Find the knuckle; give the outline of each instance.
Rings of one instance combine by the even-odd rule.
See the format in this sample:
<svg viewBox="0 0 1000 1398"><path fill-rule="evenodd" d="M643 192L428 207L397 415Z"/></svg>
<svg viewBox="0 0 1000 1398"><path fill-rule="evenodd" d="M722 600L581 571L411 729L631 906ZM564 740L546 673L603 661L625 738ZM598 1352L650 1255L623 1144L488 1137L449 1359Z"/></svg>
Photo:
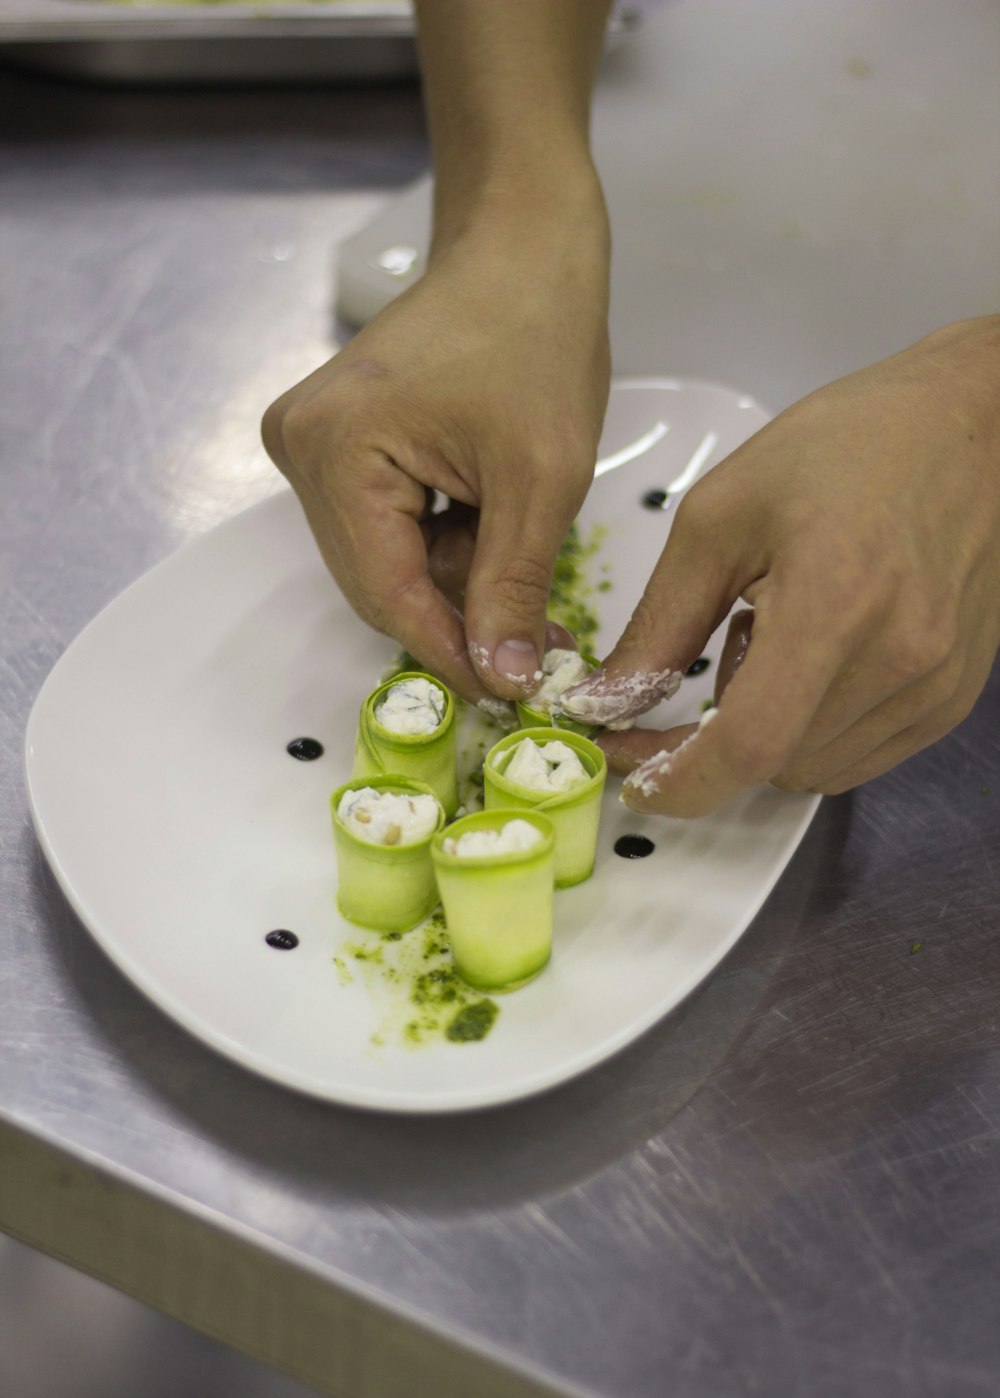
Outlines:
<svg viewBox="0 0 1000 1398"><path fill-rule="evenodd" d="M884 659L894 678L903 683L913 683L924 680L930 692L940 699L946 699L955 686L958 668L955 659L958 638L957 629L948 617L930 618L919 616L896 626L885 648Z"/></svg>
<svg viewBox="0 0 1000 1398"><path fill-rule="evenodd" d="M592 481L597 442L589 430L571 426L548 439L537 439L524 459L525 467L531 477L548 478L557 478L568 485L581 486L586 489Z"/></svg>
<svg viewBox="0 0 1000 1398"><path fill-rule="evenodd" d="M277 440L277 462L283 469L290 468L299 476L317 481L333 466L352 454L359 455L368 441L368 419L361 413L348 411L339 392L328 386L322 393L303 394L294 390L277 401L265 415L268 429Z"/></svg>
<svg viewBox="0 0 1000 1398"><path fill-rule="evenodd" d="M803 768L791 762L770 778L771 784L787 793L795 793L802 792L812 789L814 783L810 781L807 774Z"/></svg>
<svg viewBox="0 0 1000 1398"><path fill-rule="evenodd" d="M958 629L951 617L946 616L937 618L923 627L923 647L928 669L934 669L942 674L946 683L952 684L955 679L955 658L958 642Z"/></svg>
<svg viewBox="0 0 1000 1398"><path fill-rule="evenodd" d="M641 652L654 650L663 625L663 615L662 608L656 604L648 594L644 594L637 603L632 613L626 633L627 640L629 647Z"/></svg>
<svg viewBox="0 0 1000 1398"><path fill-rule="evenodd" d="M887 644L883 652L883 663L894 681L901 685L913 684L925 675L928 667L925 656L916 637L906 633L897 633Z"/></svg>
<svg viewBox="0 0 1000 1398"><path fill-rule="evenodd" d="M503 605L517 614L532 615L546 606L551 588L551 572L541 561L526 555L508 559L499 575L488 583L488 588Z"/></svg>
<svg viewBox="0 0 1000 1398"><path fill-rule="evenodd" d="M293 464L308 461L315 453L317 441L327 426L309 400L295 399L284 410L281 422L281 439L287 457Z"/></svg>
<svg viewBox="0 0 1000 1398"><path fill-rule="evenodd" d="M963 668L951 655L947 655L926 674L922 681L920 695L926 707L934 709L949 709L957 702L963 676Z"/></svg>
<svg viewBox="0 0 1000 1398"><path fill-rule="evenodd" d="M949 698L941 707L935 727L939 730L936 737L941 737L951 731L968 718L976 704L978 695L964 690L958 693L952 693Z"/></svg>
<svg viewBox="0 0 1000 1398"><path fill-rule="evenodd" d="M757 783L774 779L776 774L784 779L788 776L789 755L785 742L768 733L739 731L730 735L728 757L731 766L746 782Z"/></svg>
<svg viewBox="0 0 1000 1398"><path fill-rule="evenodd" d="M261 425L261 436L268 454L281 471L286 475L307 463L313 454L319 426L315 409L306 401L296 398L293 391L276 400L265 412Z"/></svg>
<svg viewBox="0 0 1000 1398"><path fill-rule="evenodd" d="M847 634L854 634L866 626L874 608L878 605L872 566L860 551L844 541L825 550L823 561L825 591L831 611L833 625Z"/></svg>
<svg viewBox="0 0 1000 1398"><path fill-rule="evenodd" d="M286 468L288 457L285 445L284 432L284 424L287 402L287 394L272 402L264 412L260 426L261 439L270 458L282 471Z"/></svg>
<svg viewBox="0 0 1000 1398"><path fill-rule="evenodd" d="M387 635L391 634L391 627L382 607L362 589L354 587L349 595L349 600L352 608L358 617L374 630Z"/></svg>
<svg viewBox="0 0 1000 1398"><path fill-rule="evenodd" d="M712 478L708 476L691 487L682 497L678 504L675 512L674 529L685 535L701 536L714 528L717 514L717 494Z"/></svg>

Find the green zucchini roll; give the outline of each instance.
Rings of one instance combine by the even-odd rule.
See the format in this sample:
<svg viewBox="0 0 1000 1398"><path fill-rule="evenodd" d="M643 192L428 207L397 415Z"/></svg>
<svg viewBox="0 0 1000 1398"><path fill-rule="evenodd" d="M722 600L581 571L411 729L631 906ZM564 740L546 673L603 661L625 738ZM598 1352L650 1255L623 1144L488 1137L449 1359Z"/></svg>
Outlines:
<svg viewBox="0 0 1000 1398"><path fill-rule="evenodd" d="M356 779L338 788L330 798L338 869L337 904L343 916L352 922L384 932L407 931L427 916L439 901L430 850L432 838L443 827L445 816L441 802L428 784L396 773Z"/></svg>
<svg viewBox="0 0 1000 1398"><path fill-rule="evenodd" d="M535 977L551 958L553 916L554 832L551 820L536 811L511 809L478 812L457 821L433 837L431 850L454 959L460 976L474 987L496 993L516 989Z"/></svg>
<svg viewBox="0 0 1000 1398"><path fill-rule="evenodd" d="M502 739L488 752L484 767L484 804L487 812L499 807L541 810L551 820L555 830L555 887L567 887L587 879L593 871L602 798L607 772L603 751L585 737L568 731L541 727L516 732Z"/></svg>
<svg viewBox="0 0 1000 1398"><path fill-rule="evenodd" d="M538 689L528 702L518 701L516 705L520 728L551 726L589 737L596 727L562 715L560 701L565 690L585 679L599 664L598 660L569 649L552 648L543 657L542 673L543 677Z"/></svg>
<svg viewBox="0 0 1000 1398"><path fill-rule="evenodd" d="M425 673L410 670L397 675L379 685L362 704L355 749L352 779L388 773L399 773L427 783L441 802L448 818L454 814L458 806L455 700L448 689Z"/></svg>

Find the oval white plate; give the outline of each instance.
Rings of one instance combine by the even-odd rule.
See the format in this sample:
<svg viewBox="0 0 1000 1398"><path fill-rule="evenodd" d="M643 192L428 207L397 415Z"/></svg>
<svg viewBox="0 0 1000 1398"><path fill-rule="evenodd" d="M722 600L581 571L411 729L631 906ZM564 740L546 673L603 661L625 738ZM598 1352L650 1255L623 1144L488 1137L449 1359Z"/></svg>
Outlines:
<svg viewBox="0 0 1000 1398"><path fill-rule="evenodd" d="M708 820L690 824L638 818L617 803L618 781L608 783L595 876L586 885L558 893L554 961L534 984L504 999L493 1032L481 1044L371 1045L387 1010L380 989L359 975L344 985L332 958L355 933L334 911L335 869L328 810L328 793L349 774L356 711L395 649L356 620L320 563L295 498L286 490L244 513L167 559L108 606L71 645L46 681L30 716L25 747L28 789L38 838L66 895L95 938L131 980L180 1024L228 1057L280 1083L329 1100L386 1110L428 1112L459 1110L521 1098L567 1079L617 1051L679 1003L717 964L753 918L805 832L819 800L760 788ZM611 590L600 594L601 648L611 647L661 549L673 512L642 507L646 490L692 480L764 424L767 415L748 399L709 383L650 379L619 382L611 395L597 477L580 522L608 527L599 562L610 565ZM712 688L712 668L670 702L670 722L692 721ZM629 862L612 852L617 837L628 832L649 834L657 846L650 858ZM309 764L288 757L286 743L304 734L325 744L325 757ZM293 929L302 941L291 953L270 949L263 936L278 927ZM717 658L722 631L705 652Z"/></svg>

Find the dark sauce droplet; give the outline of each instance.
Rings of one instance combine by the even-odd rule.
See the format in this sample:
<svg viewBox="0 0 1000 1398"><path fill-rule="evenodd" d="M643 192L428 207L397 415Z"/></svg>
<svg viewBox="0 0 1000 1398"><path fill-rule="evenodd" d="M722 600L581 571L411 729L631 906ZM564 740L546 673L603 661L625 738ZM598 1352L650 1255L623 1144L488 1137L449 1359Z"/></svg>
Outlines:
<svg viewBox="0 0 1000 1398"><path fill-rule="evenodd" d="M653 510L659 510L663 508L669 497L666 490L659 488L655 488L650 490L643 495L642 500L643 507Z"/></svg>
<svg viewBox="0 0 1000 1398"><path fill-rule="evenodd" d="M315 739L307 737L301 737L288 742L286 750L291 756L301 761L314 761L323 755L324 751L323 745Z"/></svg>
<svg viewBox="0 0 1000 1398"><path fill-rule="evenodd" d="M709 657L702 656L693 662L688 668L684 674L688 677L695 677L700 675L706 671L711 665L711 661Z"/></svg>
<svg viewBox="0 0 1000 1398"><path fill-rule="evenodd" d="M646 837L638 835L626 835L619 838L614 845L615 854L627 859L638 859L647 857L652 853L655 847L654 842Z"/></svg>
<svg viewBox="0 0 1000 1398"><path fill-rule="evenodd" d="M293 949L299 945L299 938L295 933L287 929L275 929L266 935L265 940L268 945L276 949L285 950Z"/></svg>

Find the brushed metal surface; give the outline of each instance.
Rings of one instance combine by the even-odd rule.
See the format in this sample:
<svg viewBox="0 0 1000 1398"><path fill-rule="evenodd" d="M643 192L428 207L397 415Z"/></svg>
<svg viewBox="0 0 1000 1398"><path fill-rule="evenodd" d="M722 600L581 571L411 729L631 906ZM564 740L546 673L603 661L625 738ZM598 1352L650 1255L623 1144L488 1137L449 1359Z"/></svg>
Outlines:
<svg viewBox="0 0 1000 1398"><path fill-rule="evenodd" d="M0 1119L26 1139L47 1140L88 1169L203 1223L240 1254L240 1281L252 1290L254 1252L295 1267L317 1302L336 1292L375 1318L358 1339L355 1392L369 1395L364 1346L377 1349L379 1306L439 1335L562 1392L617 1398L715 1398L722 1394L971 1398L996 1393L1000 1368L1000 1023L1000 673L973 714L948 740L858 793L826 803L781 884L725 964L680 1011L611 1063L541 1100L457 1121L387 1120L308 1102L246 1075L185 1036L121 979L68 909L34 844L20 784L20 742L33 696L65 645L124 585L175 547L275 487L255 432L261 407L330 352L333 247L424 168L426 152L415 92L111 94L66 88L0 73L2 356L0 363L0 722L4 795L0 823ZM854 138L864 153L932 70L936 140L947 150L928 189L924 146L907 142L910 206L877 204L856 246L823 223L810 233L809 345L778 344L786 302L756 295L760 285L793 293L804 275L801 251L777 271L778 245L740 241L750 216L703 184L719 211L717 237L743 249L740 278L701 278L705 326L693 366L685 334L694 313L680 290L681 322L650 297L653 237L638 199L615 210L620 233L614 337L631 350L620 370L704 371L715 326L715 370L779 406L817 363L866 359L878 339L1000 297L1000 271L989 249L997 198L983 185L995 150L979 119L990 97L964 90L997 51L996 7L986 3L766 3L684 0L649 21L632 87L619 52L602 94L604 121L645 82L651 110L681 71L677 142L726 143L735 118L721 100L734 75L709 63L713 34L760 60L776 130L805 109L817 129L829 95L802 78L805 17L814 16L832 66L886 56L860 85ZM937 278L876 290L897 320L866 318L841 288L863 278L872 246L905 216ZM269 1362L295 1369L295 1335L273 1335ZM814 154L786 150L788 180L809 180ZM836 240L829 285L817 285L824 235ZM128 1260L152 1276L167 1263L155 1251ZM664 170L651 158L648 177L662 212ZM944 46L933 17L962 15Z"/></svg>
<svg viewBox="0 0 1000 1398"><path fill-rule="evenodd" d="M265 1368L227 1346L221 1345L73 1268L0 1233L0 1387L7 1398L174 1398L180 1393L198 1394L200 1398L317 1398L315 1390Z"/></svg>

